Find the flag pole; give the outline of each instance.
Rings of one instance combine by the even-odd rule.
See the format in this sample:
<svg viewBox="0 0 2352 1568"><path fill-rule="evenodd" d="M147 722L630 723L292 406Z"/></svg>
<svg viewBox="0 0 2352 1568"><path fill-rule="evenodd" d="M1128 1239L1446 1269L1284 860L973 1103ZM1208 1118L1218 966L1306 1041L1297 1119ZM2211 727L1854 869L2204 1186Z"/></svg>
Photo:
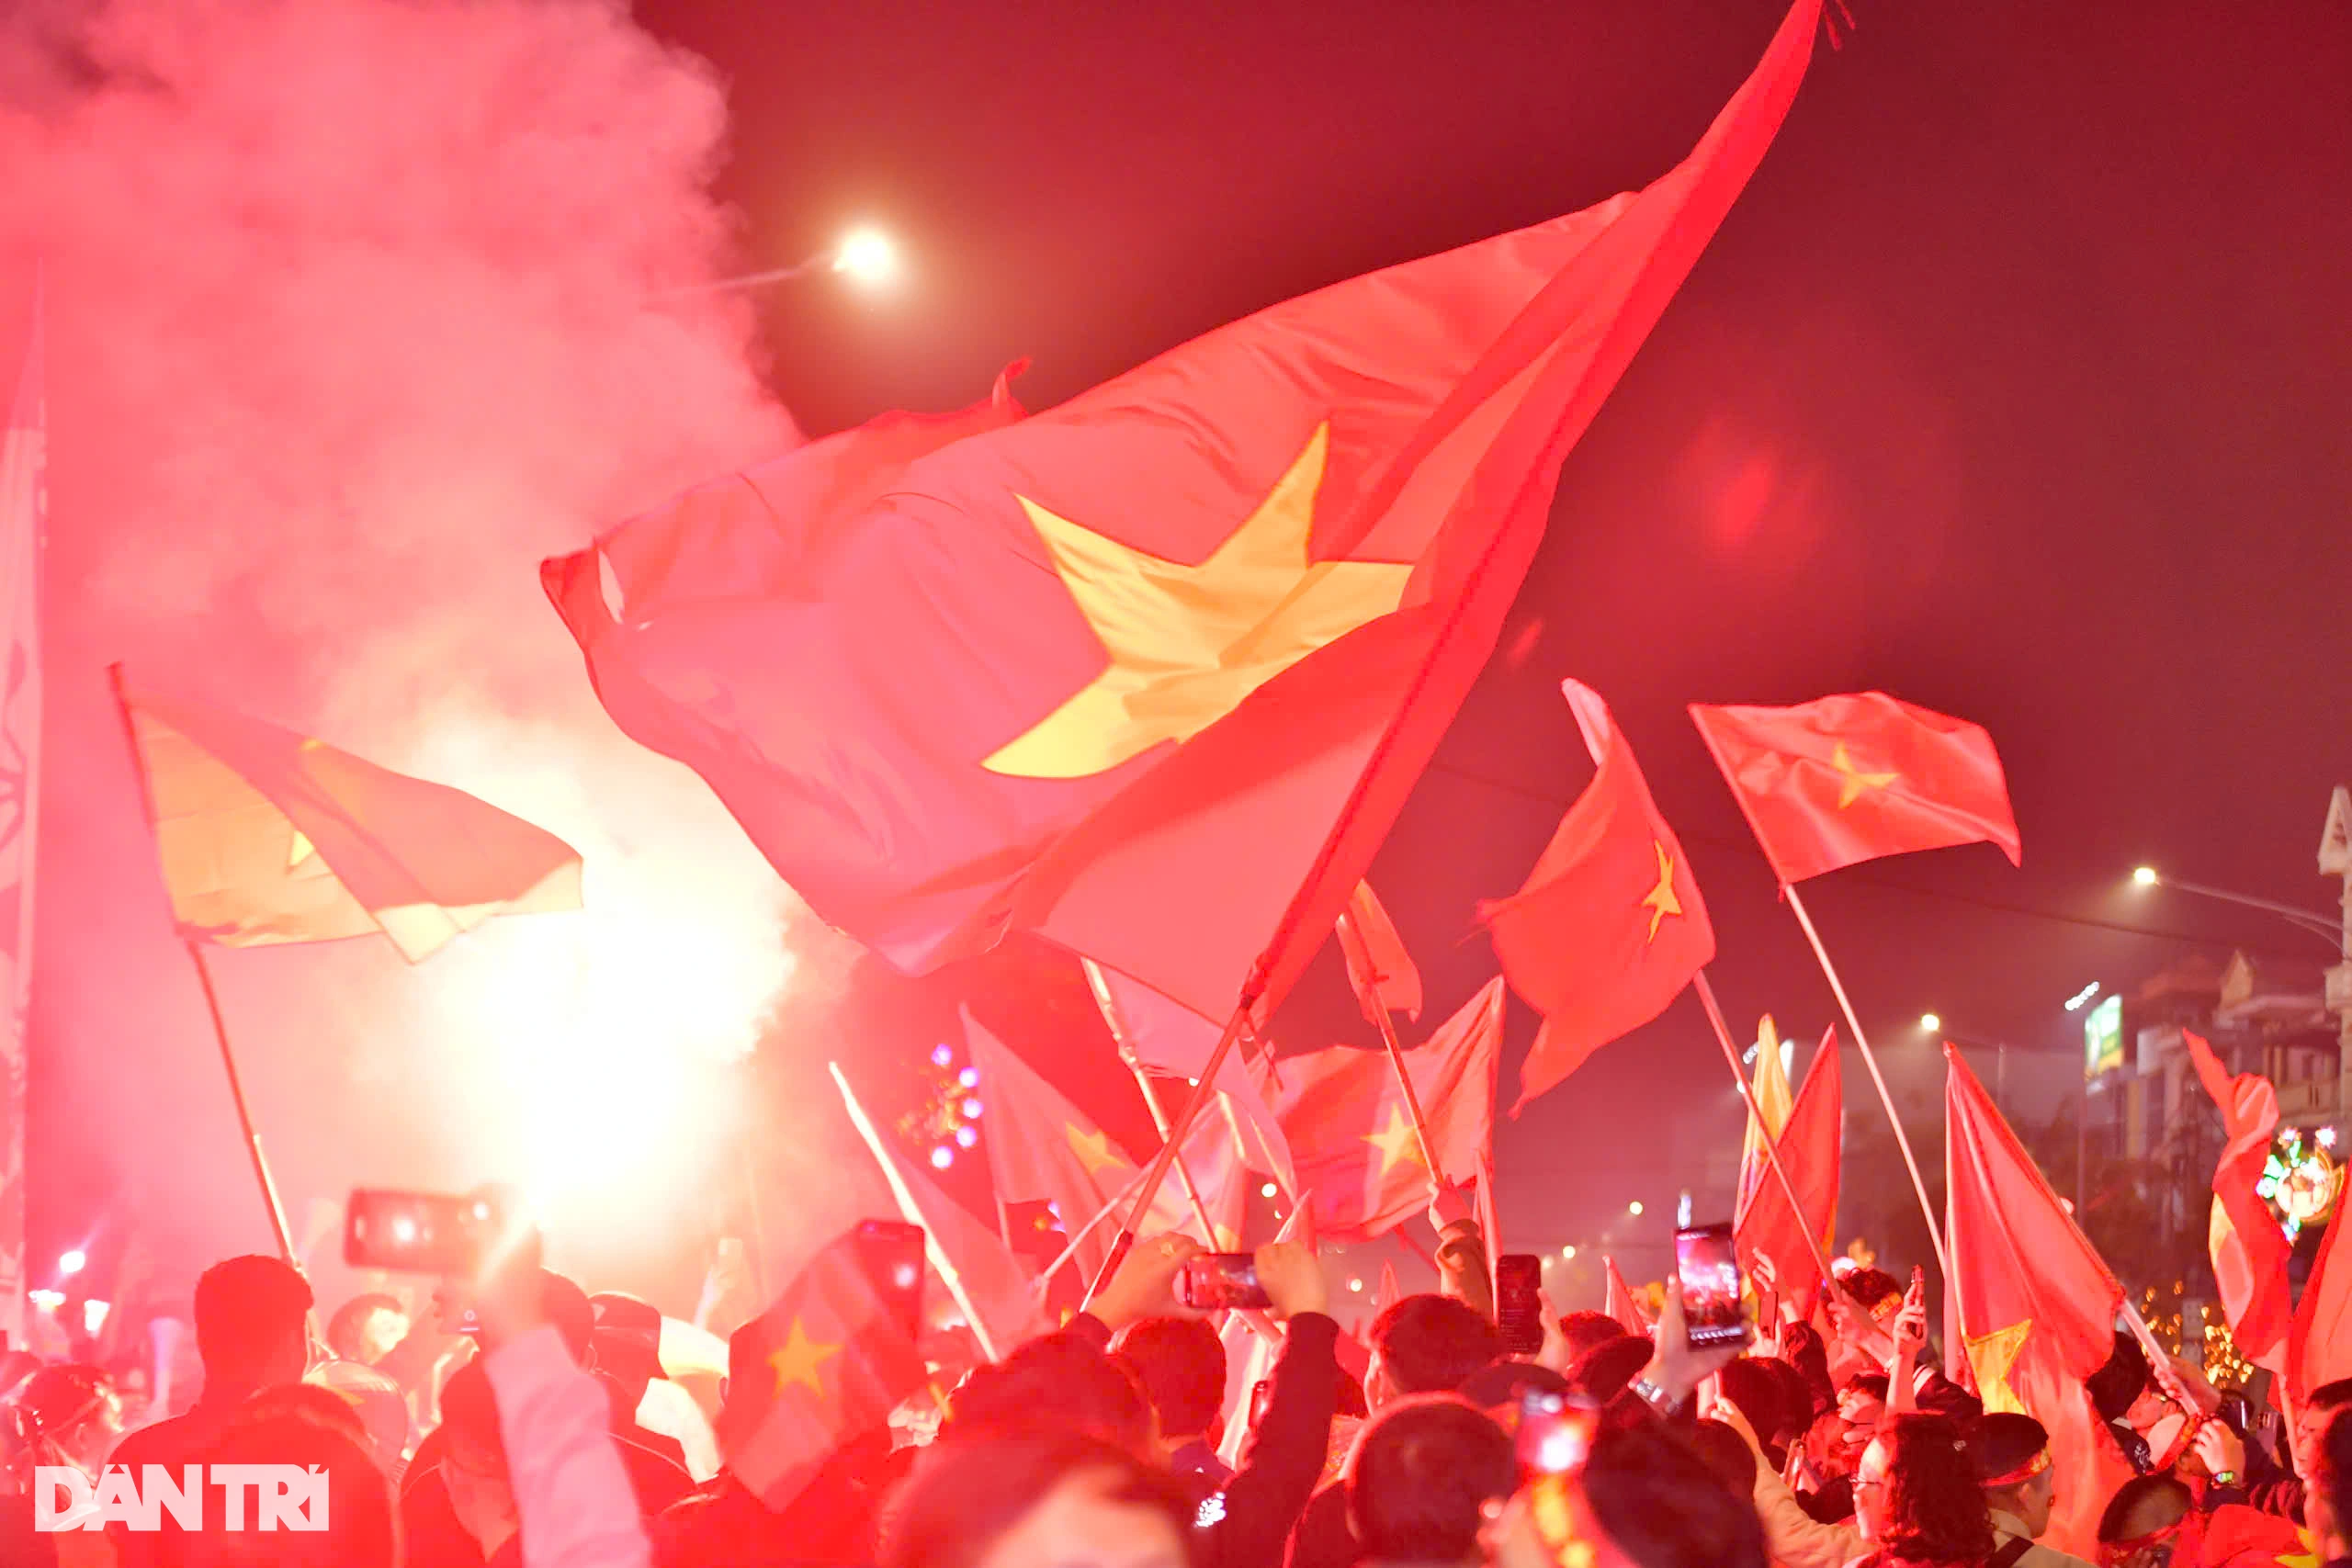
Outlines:
<svg viewBox="0 0 2352 1568"><path fill-rule="evenodd" d="M1259 977L1255 974L1204 1065L1201 1076L1172 1123L1160 1151L1145 1172L1125 1221L1102 1267L1088 1286L1080 1306L1082 1312L1121 1267L1136 1238L1136 1226L1141 1223L1201 1110L1216 1092L1214 1086L1226 1060L1248 1022L1259 987Z"/></svg>
<svg viewBox="0 0 2352 1568"><path fill-rule="evenodd" d="M232 1104L281 1255L290 1266L300 1267L282 1203L243 1090L224 1018L209 970L198 940L183 933L180 940L195 970L220 1056ZM108 682L124 735L151 841L156 841L157 821L143 756L138 743L135 721L127 694L120 662L108 665Z"/></svg>
<svg viewBox="0 0 2352 1568"><path fill-rule="evenodd" d="M927 1258L963 1314L983 1356L992 1363L1000 1358L982 1316L976 1308L933 1225L925 1219L837 1063L829 1061L827 1066L841 1094L851 1120L879 1168L904 1219L923 1230Z"/></svg>
<svg viewBox="0 0 2352 1568"><path fill-rule="evenodd" d="M1791 1208L1823 1279L1825 1291L1835 1287L1835 1277L1818 1237L1814 1235L1805 1208L1781 1162L1778 1151L1779 1137L1767 1125L1746 1076L1741 1072L1737 1051L1703 966L1694 973L1693 985L1724 1055L1736 1085L1758 1133L1770 1167Z"/></svg>
<svg viewBox="0 0 2352 1568"><path fill-rule="evenodd" d="M1163 1144L1170 1142L1170 1122L1132 1043L1102 971L1092 959L1081 957L1080 961L1088 984L1121 1058L1133 1076ZM1188 1163L1180 1149L1173 1167L1201 1230L1204 1242L1213 1250L1217 1250L1220 1237L1205 1206Z"/></svg>
<svg viewBox="0 0 2352 1568"><path fill-rule="evenodd" d="M1428 1178L1433 1205L1442 1198L1443 1187L1418 1093L1410 1077L1393 1020L1374 988L1369 995L1359 990L1359 1002L1378 1031L1408 1110L1418 1147ZM1352 937L1362 946L1351 915L1343 911L1334 922L1343 942Z"/></svg>
<svg viewBox="0 0 2352 1568"><path fill-rule="evenodd" d="M1891 1124L1917 1195L1948 1292L1955 1288L1953 1273L1941 1228L1938 1225L1918 1165L1881 1069L1849 998L1795 886L1784 881L1780 887L1810 944L1859 1046Z"/></svg>

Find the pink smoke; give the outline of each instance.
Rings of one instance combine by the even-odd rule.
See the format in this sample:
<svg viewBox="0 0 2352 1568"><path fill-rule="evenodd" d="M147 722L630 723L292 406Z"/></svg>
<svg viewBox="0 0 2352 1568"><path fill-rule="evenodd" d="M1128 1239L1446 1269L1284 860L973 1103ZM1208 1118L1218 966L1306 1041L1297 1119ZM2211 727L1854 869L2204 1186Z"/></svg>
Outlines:
<svg viewBox="0 0 2352 1568"><path fill-rule="evenodd" d="M625 741L604 717L536 581L536 561L688 483L772 453L797 437L760 381L744 305L691 287L740 266L730 217L707 194L728 124L715 73L634 28L623 5L588 0L117 0L19 11L0 45L0 359L9 379L37 262L47 281L52 450L46 652L50 695L34 1005L35 1100L32 1283L43 1283L42 1234L140 1205L165 1275L267 1241L194 985L175 944L100 671L110 659L483 796L562 834L587 856L587 912L498 922L414 971L379 943L213 954L255 1109L295 1220L354 1182L450 1186L503 1175L541 1191L560 1265L642 1256L649 1231L692 1240L741 1201L739 1058L779 1005L810 1002L810 971L837 971L840 949L794 977L806 918L696 779ZM767 1169L819 1173L840 1119L821 1105Z"/></svg>

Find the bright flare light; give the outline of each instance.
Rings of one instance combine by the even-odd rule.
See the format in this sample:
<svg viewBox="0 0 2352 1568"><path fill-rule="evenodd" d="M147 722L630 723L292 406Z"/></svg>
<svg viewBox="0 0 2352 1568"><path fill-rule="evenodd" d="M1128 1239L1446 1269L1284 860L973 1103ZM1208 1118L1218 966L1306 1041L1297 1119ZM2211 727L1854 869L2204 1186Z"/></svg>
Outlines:
<svg viewBox="0 0 2352 1568"><path fill-rule="evenodd" d="M1628 1214L1638 1217L1644 1213L1644 1205L1640 1201L1636 1200L1628 1203Z"/></svg>
<svg viewBox="0 0 2352 1568"><path fill-rule="evenodd" d="M2145 887L2155 886L2160 880L2158 872L2153 867L2144 865L2136 868L2132 874L2132 881L2137 886Z"/></svg>
<svg viewBox="0 0 2352 1568"><path fill-rule="evenodd" d="M1577 1248L1572 1244L1562 1246L1560 1256L1563 1259L1573 1260L1577 1255Z"/></svg>
<svg viewBox="0 0 2352 1568"><path fill-rule="evenodd" d="M1360 1293L1364 1288L1364 1281L1360 1278L1351 1278L1348 1281L1348 1287L1351 1292Z"/></svg>
<svg viewBox="0 0 2352 1568"><path fill-rule="evenodd" d="M86 1264L86 1257L83 1250L76 1248L66 1251L60 1257L58 1267L61 1273L68 1276L80 1273Z"/></svg>
<svg viewBox="0 0 2352 1568"><path fill-rule="evenodd" d="M1276 1184L1267 1181L1261 1186L1261 1196L1266 1198L1272 1199L1276 1195L1277 1190Z"/></svg>
<svg viewBox="0 0 2352 1568"><path fill-rule="evenodd" d="M1931 1034L1939 1032L1942 1028L1942 1021L1939 1014L1932 1012L1926 1012L1921 1015L1918 1025L1922 1031Z"/></svg>
<svg viewBox="0 0 2352 1568"><path fill-rule="evenodd" d="M860 229L846 235L836 251L831 265L833 271L845 275L854 282L866 287L878 287L892 281L900 270L896 247L887 235L872 229Z"/></svg>

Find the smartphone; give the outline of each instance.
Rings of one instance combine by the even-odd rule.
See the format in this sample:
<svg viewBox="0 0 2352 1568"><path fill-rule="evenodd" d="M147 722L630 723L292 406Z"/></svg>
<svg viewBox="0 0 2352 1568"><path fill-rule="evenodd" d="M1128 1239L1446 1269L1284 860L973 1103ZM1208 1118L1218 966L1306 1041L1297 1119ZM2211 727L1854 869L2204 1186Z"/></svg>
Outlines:
<svg viewBox="0 0 2352 1568"><path fill-rule="evenodd" d="M498 1233L496 1207L488 1198L382 1190L354 1189L346 1204L343 1258L349 1267L462 1277L477 1272L483 1249Z"/></svg>
<svg viewBox="0 0 2352 1568"><path fill-rule="evenodd" d="M1254 1383L1251 1392L1249 1418L1250 1428L1253 1433L1260 1425L1270 1403L1272 1388L1271 1379L1262 1379Z"/></svg>
<svg viewBox="0 0 2352 1568"><path fill-rule="evenodd" d="M1684 1227L1676 1232L1677 1275L1688 1338L1693 1347L1713 1347L1746 1342L1748 1334L1742 1303L1743 1285L1730 1222Z"/></svg>
<svg viewBox="0 0 2352 1568"><path fill-rule="evenodd" d="M888 1314L910 1342L921 1340L922 1333L922 1290L925 1267L925 1234L920 1227L898 1221L868 1220L861 1222L851 1242L862 1272Z"/></svg>
<svg viewBox="0 0 2352 1568"><path fill-rule="evenodd" d="M1506 1353L1530 1356L1541 1350L1544 1340L1544 1312L1541 1294L1542 1258L1534 1254L1506 1254L1497 1258L1497 1321Z"/></svg>
<svg viewBox="0 0 2352 1568"><path fill-rule="evenodd" d="M1257 1280L1254 1254L1245 1253L1196 1254L1188 1259L1177 1280L1179 1301L1193 1310L1263 1310L1272 1303Z"/></svg>
<svg viewBox="0 0 2352 1568"><path fill-rule="evenodd" d="M1560 1475L1580 1471L1589 1454L1598 1426L1598 1411L1569 1394L1531 1388L1521 1393L1514 1446L1521 1483L1539 1475Z"/></svg>

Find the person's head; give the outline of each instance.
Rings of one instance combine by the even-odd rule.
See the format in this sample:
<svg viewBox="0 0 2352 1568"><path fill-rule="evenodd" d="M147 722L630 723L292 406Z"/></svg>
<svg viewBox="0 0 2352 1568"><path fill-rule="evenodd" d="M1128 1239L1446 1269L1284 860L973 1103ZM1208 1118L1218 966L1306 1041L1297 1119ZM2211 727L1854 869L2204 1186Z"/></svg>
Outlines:
<svg viewBox="0 0 2352 1568"><path fill-rule="evenodd" d="M2313 1468L2308 1472L2305 1513L2322 1560L2333 1562L2352 1555L2352 1404L2333 1409L2312 1450Z"/></svg>
<svg viewBox="0 0 2352 1568"><path fill-rule="evenodd" d="M194 1297L195 1335L208 1385L246 1390L300 1380L309 1362L307 1320L314 1301L311 1287L298 1269L276 1256L243 1255L215 1264L198 1278Z"/></svg>
<svg viewBox="0 0 2352 1568"><path fill-rule="evenodd" d="M1884 1373L1866 1373L1849 1379L1838 1391L1838 1410L1848 1429L1847 1441L1858 1450L1866 1441L1884 1416L1890 1383Z"/></svg>
<svg viewBox="0 0 2352 1568"><path fill-rule="evenodd" d="M1000 1361L974 1369L949 1397L948 1430L1016 1430L1049 1425L1072 1428L1117 1446L1148 1461L1156 1459L1151 1409L1126 1370L1082 1338L1065 1330L1030 1339Z"/></svg>
<svg viewBox="0 0 2352 1568"><path fill-rule="evenodd" d="M1116 1353L1134 1375L1156 1416L1161 1442L1170 1449L1210 1435L1220 1425L1227 1374L1226 1347L1215 1327L1205 1319L1164 1316L1140 1320L1123 1330L1115 1343Z"/></svg>
<svg viewBox="0 0 2352 1568"><path fill-rule="evenodd" d="M1629 1386L1651 1359L1655 1348L1646 1337L1621 1333L1618 1337L1595 1347L1569 1367L1566 1377L1575 1391L1604 1405Z"/></svg>
<svg viewBox="0 0 2352 1568"><path fill-rule="evenodd" d="M325 1329L327 1346L342 1359L372 1364L406 1337L412 1322L398 1299L386 1292L368 1292L352 1298L335 1312Z"/></svg>
<svg viewBox="0 0 2352 1568"><path fill-rule="evenodd" d="M1614 1544L1642 1568L1766 1568L1768 1559L1762 1529L1749 1491L1733 1491L1690 1444L1664 1426L1647 1423L1597 1437L1582 1476L1583 1490L1596 1522Z"/></svg>
<svg viewBox="0 0 2352 1568"><path fill-rule="evenodd" d="M2185 1568L2196 1568L2202 1554L2193 1538L2197 1517L2195 1495L2189 1485L2168 1472L2135 1477L2120 1488L2102 1513L2098 1529L2101 1562L2110 1568L2169 1568L2176 1561Z"/></svg>
<svg viewBox="0 0 2352 1568"><path fill-rule="evenodd" d="M1823 1405L1834 1404L1825 1384L1818 1391L1804 1372L1788 1361L1774 1357L1755 1358L1757 1363L1772 1380L1779 1395L1781 1426L1777 1438L1770 1434L1758 1434L1768 1442L1793 1443L1801 1438Z"/></svg>
<svg viewBox="0 0 2352 1568"><path fill-rule="evenodd" d="M327 1393L350 1417L380 1462L390 1469L397 1465L405 1448L409 1428L409 1409L401 1386L386 1374L368 1365L350 1360L332 1360L313 1370L305 1386Z"/></svg>
<svg viewBox="0 0 2352 1568"><path fill-rule="evenodd" d="M1752 1496L1758 1470L1757 1456L1743 1436L1728 1423L1709 1417L1698 1420L1685 1435L1690 1446L1709 1470L1735 1495Z"/></svg>
<svg viewBox="0 0 2352 1568"><path fill-rule="evenodd" d="M635 1411L651 1382L664 1375L660 1355L662 1317L658 1308L639 1298L621 1292L599 1292L587 1298L593 1315L592 1348L594 1370L613 1384L625 1409Z"/></svg>
<svg viewBox="0 0 2352 1568"><path fill-rule="evenodd" d="M1759 1442L1770 1445L1779 1440L1786 1416L1781 1386L1769 1368L1775 1363L1753 1357L1742 1357L1723 1367L1718 1375L1721 1398L1737 1409Z"/></svg>
<svg viewBox="0 0 2352 1568"><path fill-rule="evenodd" d="M1086 1562L1096 1568L1187 1568L1194 1509L1190 1495L1175 1479L1125 1449L1066 1427L1035 1427L1016 1432L953 1432L924 1452L889 1512L878 1556L881 1568L1028 1568L1029 1564Z"/></svg>
<svg viewBox="0 0 2352 1568"><path fill-rule="evenodd" d="M42 1366L23 1382L15 1402L27 1417L34 1438L53 1454L40 1462L71 1464L95 1477L121 1429L121 1406L110 1377L99 1367L79 1364Z"/></svg>
<svg viewBox="0 0 2352 1568"><path fill-rule="evenodd" d="M1899 1309L1905 1291L1904 1285L1890 1273L1873 1267L1864 1267L1854 1269L1841 1282L1845 1292L1864 1308L1872 1319L1883 1322Z"/></svg>
<svg viewBox="0 0 2352 1568"><path fill-rule="evenodd" d="M1349 1514L1364 1559L1375 1562L1430 1563L1476 1562L1485 1506L1489 1500L1510 1496L1517 1483L1512 1440L1495 1422L1455 1393L1423 1393L1393 1398L1374 1416L1358 1438L1347 1487Z"/></svg>
<svg viewBox="0 0 2352 1568"><path fill-rule="evenodd" d="M1465 1380L1458 1392L1462 1398L1497 1421L1508 1432L1517 1429L1518 1412L1524 1395L1532 1393L1570 1395L1576 1393L1565 1377L1538 1363L1507 1358L1490 1364Z"/></svg>
<svg viewBox="0 0 2352 1568"><path fill-rule="evenodd" d="M2049 1527L2055 1493L2055 1473L2049 1450L2049 1433L2041 1424L2029 1416L2007 1411L1986 1414L1976 1426L1973 1446L1988 1506L1995 1510L2011 1517L2026 1527L2025 1534L2037 1538Z"/></svg>
<svg viewBox="0 0 2352 1568"><path fill-rule="evenodd" d="M1375 1411L1391 1399L1408 1394L1455 1392L1465 1379L1504 1353L1498 1330L1482 1314L1458 1299L1432 1294L1415 1294L1393 1303L1377 1316L1371 1329L1372 1359L1365 1385L1368 1402Z"/></svg>
<svg viewBox="0 0 2352 1568"><path fill-rule="evenodd" d="M2086 1381L2086 1389L2101 1420L2110 1422L2128 1419L2136 1407L2143 1407L2152 1385L2151 1370L2144 1352L2133 1336L2120 1330L2114 1332L2110 1358Z"/></svg>
<svg viewBox="0 0 2352 1568"><path fill-rule="evenodd" d="M1623 1329L1613 1316L1604 1312L1580 1310L1565 1314L1557 1327L1566 1345L1567 1363L1572 1364L1594 1348L1617 1338L1623 1334Z"/></svg>
<svg viewBox="0 0 2352 1568"><path fill-rule="evenodd" d="M1958 1425L1947 1416L1906 1412L1888 1418L1862 1455L1853 1479L1857 1523L1866 1541L1902 1558L1943 1562L1977 1562L1996 1547L1980 1476Z"/></svg>
<svg viewBox="0 0 2352 1568"><path fill-rule="evenodd" d="M353 1433L354 1418L334 1395L322 1389L296 1385L274 1388L266 1397L243 1405L203 1458L209 1464L294 1464L323 1472L326 1478L324 1530L254 1529L250 1516L243 1530L210 1529L185 1538L178 1555L187 1568L392 1568L400 1560L397 1506L390 1482ZM207 1498L207 1523L219 1520L214 1499Z"/></svg>
<svg viewBox="0 0 2352 1568"><path fill-rule="evenodd" d="M441 1394L443 1447L440 1469L454 1514L487 1560L519 1529L519 1514L512 1487L502 1428L492 1386L480 1357L453 1373Z"/></svg>
<svg viewBox="0 0 2352 1568"><path fill-rule="evenodd" d="M1855 1427L1835 1405L1817 1416L1805 1433L1804 1443L1807 1461L1826 1479L1850 1475L1870 1436L1870 1427Z"/></svg>
<svg viewBox="0 0 2352 1568"><path fill-rule="evenodd" d="M2320 1438L2336 1411L2352 1407L2352 1378L2343 1378L2319 1385L2304 1402L2290 1435L2290 1452L2298 1475L2309 1479L2317 1473Z"/></svg>

